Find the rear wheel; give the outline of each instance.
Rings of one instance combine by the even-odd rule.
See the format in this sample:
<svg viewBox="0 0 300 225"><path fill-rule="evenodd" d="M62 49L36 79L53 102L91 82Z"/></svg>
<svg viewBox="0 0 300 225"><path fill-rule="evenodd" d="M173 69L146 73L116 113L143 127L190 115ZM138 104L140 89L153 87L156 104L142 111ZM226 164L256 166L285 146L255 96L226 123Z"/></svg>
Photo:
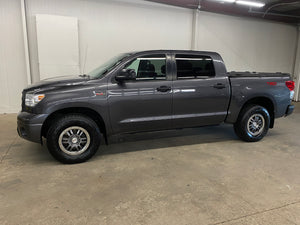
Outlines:
<svg viewBox="0 0 300 225"><path fill-rule="evenodd" d="M255 142L260 140L267 134L270 124L270 117L269 113L267 109L259 105L249 105L242 110L239 116L237 121L234 125L234 129L237 136L243 140L249 142Z"/></svg>
<svg viewBox="0 0 300 225"><path fill-rule="evenodd" d="M63 163L80 163L85 161L92 157L97 151L99 147L100 143L100 137L101 137L99 129L97 125L93 120L88 117L81 115L75 114L67 115L55 121L48 131L47 136L47 146L50 153L54 158Z"/></svg>

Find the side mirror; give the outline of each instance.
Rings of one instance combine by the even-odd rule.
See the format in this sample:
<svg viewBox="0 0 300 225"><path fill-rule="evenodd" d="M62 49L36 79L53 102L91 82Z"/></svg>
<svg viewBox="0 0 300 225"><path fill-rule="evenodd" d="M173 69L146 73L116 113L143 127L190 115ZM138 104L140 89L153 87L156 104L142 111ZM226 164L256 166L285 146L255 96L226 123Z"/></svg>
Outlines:
<svg viewBox="0 0 300 225"><path fill-rule="evenodd" d="M129 80L136 80L136 74L135 70L131 69L122 69L122 70L119 74L115 76L115 80L118 82L123 82Z"/></svg>

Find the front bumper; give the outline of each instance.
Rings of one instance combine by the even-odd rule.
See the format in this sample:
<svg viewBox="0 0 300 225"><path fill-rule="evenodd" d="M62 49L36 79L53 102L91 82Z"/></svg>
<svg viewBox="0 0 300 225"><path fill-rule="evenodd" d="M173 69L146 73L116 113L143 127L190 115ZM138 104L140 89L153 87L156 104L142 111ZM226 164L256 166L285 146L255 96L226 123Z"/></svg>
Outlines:
<svg viewBox="0 0 300 225"><path fill-rule="evenodd" d="M287 116L291 114L292 114L292 113L294 109L294 105L289 105L286 110L285 116Z"/></svg>
<svg viewBox="0 0 300 225"><path fill-rule="evenodd" d="M45 114L34 114L26 112L21 112L18 114L17 121L17 129L19 136L25 139L33 142L42 143L41 132L43 123L47 117L47 115Z"/></svg>

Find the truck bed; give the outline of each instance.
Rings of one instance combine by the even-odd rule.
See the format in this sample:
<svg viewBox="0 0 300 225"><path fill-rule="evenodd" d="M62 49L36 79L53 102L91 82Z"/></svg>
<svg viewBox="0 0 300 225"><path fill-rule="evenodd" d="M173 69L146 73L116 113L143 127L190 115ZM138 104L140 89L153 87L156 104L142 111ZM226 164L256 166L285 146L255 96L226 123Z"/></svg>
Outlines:
<svg viewBox="0 0 300 225"><path fill-rule="evenodd" d="M274 73L269 73L261 72L263 73L257 72L251 72L245 71L247 72L242 72L230 71L232 72L227 72L228 77L232 78L239 77L290 77L290 75L291 74L278 72Z"/></svg>

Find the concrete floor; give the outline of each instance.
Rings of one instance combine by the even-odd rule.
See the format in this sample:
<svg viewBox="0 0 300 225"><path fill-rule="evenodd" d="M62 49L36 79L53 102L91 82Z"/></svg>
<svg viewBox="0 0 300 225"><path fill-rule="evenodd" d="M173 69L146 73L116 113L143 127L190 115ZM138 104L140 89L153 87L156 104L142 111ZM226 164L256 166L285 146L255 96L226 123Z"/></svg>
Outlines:
<svg viewBox="0 0 300 225"><path fill-rule="evenodd" d="M300 224L300 104L296 104L296 113L288 117L276 120L275 126L262 141L255 143L246 143L237 139L230 125L171 131L148 134L128 136L121 142L101 147L97 155L86 163L74 165L64 165L55 161L44 148L37 144L28 142L18 137L16 131L16 114L0 115L0 224L95 224L99 225L110 224L170 224L174 225L197 224Z"/></svg>

